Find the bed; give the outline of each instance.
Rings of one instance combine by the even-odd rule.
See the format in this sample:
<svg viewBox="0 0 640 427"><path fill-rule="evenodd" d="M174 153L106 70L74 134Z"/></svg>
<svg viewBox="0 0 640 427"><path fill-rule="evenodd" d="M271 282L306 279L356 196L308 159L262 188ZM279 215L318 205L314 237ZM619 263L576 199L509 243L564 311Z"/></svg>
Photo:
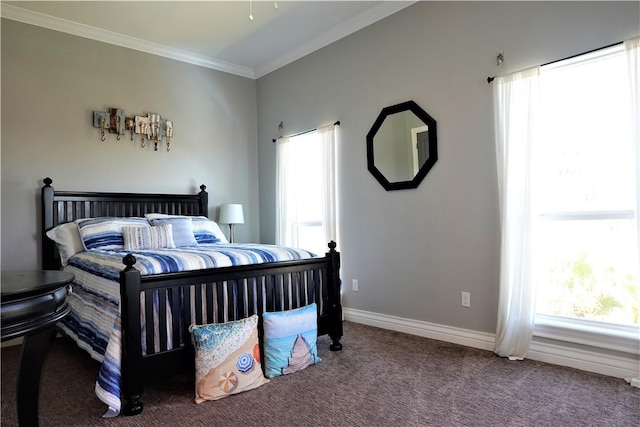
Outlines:
<svg viewBox="0 0 640 427"><path fill-rule="evenodd" d="M135 221L153 214L159 217L188 217L210 226L216 222L208 221L208 194L203 184L198 194L151 194L56 191L50 178L45 178L41 193L42 213L41 233L42 269L64 269L77 275L70 300L74 301L86 296L86 301L75 303L79 307L60 325L62 331L73 339L94 358L102 363L96 384L96 394L108 407L107 416L140 414L143 409L142 396L145 382L191 371L194 367L194 351L189 332L190 324L222 323L268 312L284 311L317 303L318 335L328 335L331 339L330 350L342 350L342 309L340 299L340 258L335 242L329 242L326 256L298 256L289 248L275 248L289 257L279 261L264 252L261 246L245 257L236 255L245 248L243 244L207 243L201 247L221 245L230 258L248 258L240 265L208 263L182 271L177 267L159 271L148 266L154 264L153 253L115 250L111 253L90 250L68 255L47 235L74 223L88 223L93 218L110 218L125 221ZM163 252L161 265L177 264ZM104 265L98 263L92 256L100 258Z"/></svg>

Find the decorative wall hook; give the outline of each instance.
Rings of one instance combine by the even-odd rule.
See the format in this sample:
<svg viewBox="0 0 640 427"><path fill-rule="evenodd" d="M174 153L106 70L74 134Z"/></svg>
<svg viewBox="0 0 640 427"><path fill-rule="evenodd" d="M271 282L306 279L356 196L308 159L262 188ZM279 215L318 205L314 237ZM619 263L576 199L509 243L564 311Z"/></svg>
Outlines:
<svg viewBox="0 0 640 427"><path fill-rule="evenodd" d="M134 118L130 117L127 117L125 120L125 129L130 131L130 140L133 141L133 137L135 130L135 122Z"/></svg>
<svg viewBox="0 0 640 427"><path fill-rule="evenodd" d="M110 119L109 117L109 113L103 112L93 111L93 127L100 128L101 141L105 141L105 132Z"/></svg>
<svg viewBox="0 0 640 427"><path fill-rule="evenodd" d="M106 121L104 117L100 117L99 119L100 123L101 141L104 141L105 139L105 123Z"/></svg>
<svg viewBox="0 0 640 427"><path fill-rule="evenodd" d="M173 135L173 122L168 120L167 120L165 125L166 129L166 131L167 151L170 151L170 141Z"/></svg>
<svg viewBox="0 0 640 427"><path fill-rule="evenodd" d="M135 133L140 134L141 142L141 147L143 148L146 146L145 141L145 135L147 132L148 123L148 119L147 117L139 116L135 116L135 120L134 131Z"/></svg>
<svg viewBox="0 0 640 427"><path fill-rule="evenodd" d="M120 135L124 134L125 122L125 114L124 110L117 108L109 108L109 132L117 134L117 140L120 140Z"/></svg>
<svg viewBox="0 0 640 427"><path fill-rule="evenodd" d="M504 50L500 49L497 54L496 59L496 65L499 67L504 61Z"/></svg>

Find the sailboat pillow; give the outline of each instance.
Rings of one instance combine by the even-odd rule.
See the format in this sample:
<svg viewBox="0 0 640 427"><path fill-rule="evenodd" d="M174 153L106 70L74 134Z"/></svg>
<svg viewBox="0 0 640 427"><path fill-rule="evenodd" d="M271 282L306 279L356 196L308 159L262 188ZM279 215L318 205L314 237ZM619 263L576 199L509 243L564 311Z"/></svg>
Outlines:
<svg viewBox="0 0 640 427"><path fill-rule="evenodd" d="M296 309L280 312L263 312L265 371L265 377L270 378L296 372L321 361L317 354L317 305L313 303L307 306Z"/></svg>

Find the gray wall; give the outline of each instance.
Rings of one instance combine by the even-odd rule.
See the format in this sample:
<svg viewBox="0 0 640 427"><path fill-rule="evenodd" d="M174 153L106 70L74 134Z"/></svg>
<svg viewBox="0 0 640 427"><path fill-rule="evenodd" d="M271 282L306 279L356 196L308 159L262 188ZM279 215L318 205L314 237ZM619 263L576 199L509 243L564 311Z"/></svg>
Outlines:
<svg viewBox="0 0 640 427"><path fill-rule="evenodd" d="M66 190L193 193L197 191L200 184L206 183L211 206L209 216L217 219L217 208L221 203L234 202L244 204L246 224L237 227L238 241L257 241L259 237L256 86L255 80L240 77L62 33L2 19L2 123L1 197L2 269L36 268L39 264L39 192L44 176L52 177L55 189ZM154 113L175 121L171 152L154 152L151 143L144 149L127 137L116 143L114 135L107 134L106 141L100 142L98 129L92 127L92 111L108 111L109 107L124 108L128 115Z"/></svg>
<svg viewBox="0 0 640 427"><path fill-rule="evenodd" d="M280 134L277 123L284 122L284 134L292 134L340 119L339 164L339 245L342 255L342 273L345 307L491 333L495 332L499 265L499 234L491 85L487 85L486 76L511 72L552 61L637 36L640 32L639 2L420 2L258 80L258 134L261 240L274 241L275 149L271 139ZM365 136L383 107L413 99L437 121L439 161L416 190L386 192L367 170ZM471 308L460 307L460 291L471 292ZM498 70L494 61L498 50L505 49L505 63ZM351 292L351 279L359 279L359 292Z"/></svg>

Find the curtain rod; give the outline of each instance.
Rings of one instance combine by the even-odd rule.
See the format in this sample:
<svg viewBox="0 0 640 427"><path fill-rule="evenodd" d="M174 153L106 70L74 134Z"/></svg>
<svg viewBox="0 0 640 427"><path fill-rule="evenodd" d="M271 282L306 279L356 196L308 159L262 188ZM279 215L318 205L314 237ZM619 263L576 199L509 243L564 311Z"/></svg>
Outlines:
<svg viewBox="0 0 640 427"><path fill-rule="evenodd" d="M567 57L542 64L541 67L553 64L559 62L575 58L584 55L595 52L616 46L621 44L625 42L617 42L612 44L598 48L572 55ZM491 76L487 77L487 84L492 83L497 76Z"/></svg>
<svg viewBox="0 0 640 427"><path fill-rule="evenodd" d="M286 139L287 138L299 136L312 132L316 131L318 129L316 128L294 134L287 136L286 136ZM272 139L272 142L275 143L279 139L285 138L285 137L285 136L280 136L280 137ZM337 121L333 123L334 126L338 126L341 124L340 121Z"/></svg>

